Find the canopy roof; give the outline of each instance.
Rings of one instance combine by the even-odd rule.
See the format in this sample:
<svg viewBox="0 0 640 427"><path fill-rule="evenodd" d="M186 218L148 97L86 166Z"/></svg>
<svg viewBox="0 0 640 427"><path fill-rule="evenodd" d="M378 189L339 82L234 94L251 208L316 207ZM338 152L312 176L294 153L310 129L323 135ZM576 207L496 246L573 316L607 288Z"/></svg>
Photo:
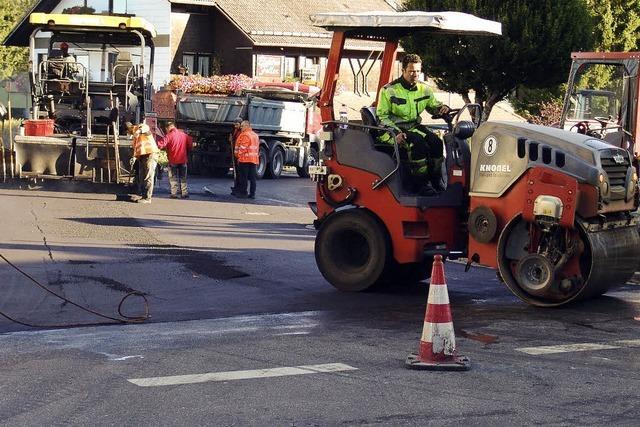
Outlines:
<svg viewBox="0 0 640 427"><path fill-rule="evenodd" d="M146 37L155 37L157 33L154 26L144 18L134 17L115 16L99 15L67 14L58 14L32 13L29 18L29 22L36 27L46 27L47 30L54 31L70 31L79 30L112 31L116 30L125 31L136 30L142 33Z"/></svg>
<svg viewBox="0 0 640 427"><path fill-rule="evenodd" d="M430 12L410 11L404 12L374 11L372 12L350 13L339 12L314 14L310 16L313 25L332 31L346 31L350 37L363 38L380 38L384 39L401 37L419 30L425 30L451 34L488 35L502 35L501 23L476 17L470 14L458 12Z"/></svg>

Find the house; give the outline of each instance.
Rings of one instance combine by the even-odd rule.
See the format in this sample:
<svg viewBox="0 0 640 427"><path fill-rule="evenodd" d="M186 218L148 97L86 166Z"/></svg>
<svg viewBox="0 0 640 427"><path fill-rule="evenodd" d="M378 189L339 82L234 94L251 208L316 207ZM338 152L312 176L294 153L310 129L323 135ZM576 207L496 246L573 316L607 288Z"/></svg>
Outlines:
<svg viewBox="0 0 640 427"><path fill-rule="evenodd" d="M304 78L315 81L321 79L332 34L323 29L311 26L309 14L332 11L394 10L395 2L386 0L325 0L321 2L307 3L291 0L138 0L40 0L8 35L2 44L27 47L32 29L27 16L32 12L62 13L65 9L87 7L98 13L133 15L143 17L155 26L157 33L155 39L154 84L157 88L168 81L171 73L178 73L178 67L182 65L191 73L207 76L214 73L231 74L244 74L266 81L280 81L290 78ZM371 52L380 52L382 44L363 41L349 41L346 57L364 59L377 57ZM44 36L36 40L36 54L47 55L48 39ZM77 59L90 69L95 68L92 62L99 62L99 58L81 57Z"/></svg>
<svg viewBox="0 0 640 427"><path fill-rule="evenodd" d="M158 32L155 38L154 85L157 89L165 84L172 74L177 74L181 65L186 66L189 72L207 76L215 73L228 74L245 74L262 81L279 81L296 78L320 84L324 76L324 69L332 35L323 29L312 26L308 15L316 13L335 11L348 11L355 12L397 9L400 2L392 0L324 0L320 2L304 3L294 0L54 0L39 0L4 40L3 45L27 46L32 29L27 19L31 12L58 13L73 7L89 7L100 13L140 16L152 23ZM338 98L336 104L346 103L355 119L359 114L358 110L364 103L360 95L373 99L379 72L379 56L384 48L381 43L353 40L348 39L338 85L343 91L355 93L356 97ZM504 114L493 113L492 117L505 120L523 120L510 112L507 104ZM39 38L36 43L37 55L46 55L48 44L47 38ZM450 101L451 95L436 93L445 102ZM92 58L78 58L89 67ZM94 58L98 68L100 59ZM394 74L399 75L399 67Z"/></svg>

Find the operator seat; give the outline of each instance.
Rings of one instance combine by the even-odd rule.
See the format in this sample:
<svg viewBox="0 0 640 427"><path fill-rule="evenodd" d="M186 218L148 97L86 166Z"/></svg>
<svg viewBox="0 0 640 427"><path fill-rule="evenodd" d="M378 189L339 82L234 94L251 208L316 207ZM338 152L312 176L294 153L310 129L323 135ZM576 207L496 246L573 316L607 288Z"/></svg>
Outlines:
<svg viewBox="0 0 640 427"><path fill-rule="evenodd" d="M379 122L376 113L376 107L370 106L364 106L360 111L363 124L369 126L379 126Z"/></svg>
<svg viewBox="0 0 640 427"><path fill-rule="evenodd" d="M127 75L129 78L129 85L133 82L135 75L135 71L134 66L131 59L131 53L127 51L120 51L117 56L116 61L113 67L113 80L115 84L127 84Z"/></svg>
<svg viewBox="0 0 640 427"><path fill-rule="evenodd" d="M376 107L372 106L366 106L361 108L360 112L363 125L370 126L375 126L379 127L380 125L378 118L376 114ZM381 151L393 157L394 151L393 146L386 143L382 143L378 142L378 138L381 134L381 131L372 129L365 130L372 136L375 142L375 148L379 151Z"/></svg>

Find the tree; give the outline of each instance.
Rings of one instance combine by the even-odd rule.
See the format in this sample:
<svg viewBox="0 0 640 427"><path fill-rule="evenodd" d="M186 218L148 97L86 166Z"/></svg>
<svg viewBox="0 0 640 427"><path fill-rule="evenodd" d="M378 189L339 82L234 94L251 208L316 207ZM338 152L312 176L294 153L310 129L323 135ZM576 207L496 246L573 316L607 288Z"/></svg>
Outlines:
<svg viewBox="0 0 640 427"><path fill-rule="evenodd" d="M0 40L4 40L14 27L24 15L26 11L30 11L32 6L36 0L14 0L10 1L0 1ZM22 71L26 71L28 67L28 49L16 47L0 46L0 80L14 75Z"/></svg>
<svg viewBox="0 0 640 427"><path fill-rule="evenodd" d="M628 51L640 49L640 0L585 0L588 8L595 21L595 49L598 51Z"/></svg>
<svg viewBox="0 0 640 427"><path fill-rule="evenodd" d="M593 34L594 38L593 51L628 51L640 49L640 0L585 0L585 6L592 17L593 23ZM541 110L542 101L553 102L562 106L564 93L567 85L558 86L534 90L523 86L519 86L516 95L509 98L519 114L527 117L532 116L533 120L538 120L543 114ZM595 70L585 77L591 79L593 87L603 87L610 78L610 69Z"/></svg>
<svg viewBox="0 0 640 427"><path fill-rule="evenodd" d="M404 9L434 11L447 10L464 12L502 23L502 36L491 37L481 36L456 36L421 33L410 36L402 42L406 51L418 53L423 59L427 74L434 79L440 89L460 94L466 102L471 102L470 91L475 93L474 101L484 106L483 119L487 120L494 105L503 99L519 85L525 85L530 88L550 87L564 81L569 67L570 51L589 49L592 45L592 19L584 6L584 0L503 0L407 0Z"/></svg>

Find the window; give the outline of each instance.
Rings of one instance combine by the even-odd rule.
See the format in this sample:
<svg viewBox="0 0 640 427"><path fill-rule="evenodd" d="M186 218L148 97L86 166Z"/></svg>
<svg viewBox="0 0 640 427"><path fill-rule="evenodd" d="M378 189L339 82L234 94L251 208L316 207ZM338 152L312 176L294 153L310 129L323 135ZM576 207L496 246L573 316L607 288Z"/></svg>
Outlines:
<svg viewBox="0 0 640 427"><path fill-rule="evenodd" d="M104 12L119 14L127 14L127 4L128 0L87 0L84 2L84 6L93 8L97 14Z"/></svg>
<svg viewBox="0 0 640 427"><path fill-rule="evenodd" d="M110 9L109 0L87 0L86 2L86 6L94 9L96 13L109 12Z"/></svg>
<svg viewBox="0 0 640 427"><path fill-rule="evenodd" d="M127 12L127 0L112 0L112 4L113 4L112 8L111 13L122 14L126 14Z"/></svg>
<svg viewBox="0 0 640 427"><path fill-rule="evenodd" d="M182 55L182 63L187 69L189 74L199 74L205 77L209 77L211 72L211 54L193 53L186 53Z"/></svg>

